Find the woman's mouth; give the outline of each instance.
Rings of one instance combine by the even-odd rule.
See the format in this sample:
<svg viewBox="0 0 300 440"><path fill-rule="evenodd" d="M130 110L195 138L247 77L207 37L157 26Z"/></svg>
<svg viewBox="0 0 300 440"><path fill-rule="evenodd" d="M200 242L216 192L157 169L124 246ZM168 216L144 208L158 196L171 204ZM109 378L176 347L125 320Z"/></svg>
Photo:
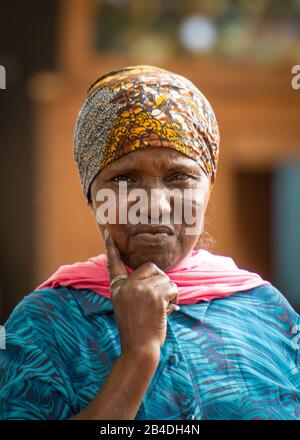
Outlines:
<svg viewBox="0 0 300 440"><path fill-rule="evenodd" d="M133 239L136 240L141 240L145 241L158 243L160 242L164 242L174 237L175 236L164 232L141 232L132 236Z"/></svg>
<svg viewBox="0 0 300 440"><path fill-rule="evenodd" d="M175 236L173 228L165 225L139 225L135 230L132 238L135 240L144 241L149 243L153 243L157 244L166 242Z"/></svg>

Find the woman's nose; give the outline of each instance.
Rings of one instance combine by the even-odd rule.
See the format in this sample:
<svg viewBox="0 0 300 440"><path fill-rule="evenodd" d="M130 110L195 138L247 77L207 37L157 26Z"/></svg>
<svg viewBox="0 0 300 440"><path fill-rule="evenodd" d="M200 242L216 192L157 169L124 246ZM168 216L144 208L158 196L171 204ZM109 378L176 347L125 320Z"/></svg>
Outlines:
<svg viewBox="0 0 300 440"><path fill-rule="evenodd" d="M141 209L140 213L142 217L146 219L150 219L150 222L154 224L160 223L163 224L170 224L170 217L172 209L171 202L168 189L159 187L161 188L151 188L147 193L148 203L144 204Z"/></svg>

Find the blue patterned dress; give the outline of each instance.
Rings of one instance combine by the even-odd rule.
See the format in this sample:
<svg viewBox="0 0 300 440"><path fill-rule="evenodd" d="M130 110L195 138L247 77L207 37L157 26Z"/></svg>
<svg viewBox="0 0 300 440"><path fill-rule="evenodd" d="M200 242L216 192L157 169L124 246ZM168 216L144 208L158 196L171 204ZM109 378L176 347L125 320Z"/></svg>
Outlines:
<svg viewBox="0 0 300 440"><path fill-rule="evenodd" d="M171 313L168 319L166 342L161 349L160 362L135 418L140 420L189 419L300 419L300 321L299 316L281 293L272 284L233 294L228 297L190 305L182 305L180 311ZM120 353L120 342L111 301L103 296L86 289L75 289L71 287L60 287L55 289L47 288L32 292L17 305L6 322L6 348L0 350L0 419L68 419L85 408L99 391Z"/></svg>

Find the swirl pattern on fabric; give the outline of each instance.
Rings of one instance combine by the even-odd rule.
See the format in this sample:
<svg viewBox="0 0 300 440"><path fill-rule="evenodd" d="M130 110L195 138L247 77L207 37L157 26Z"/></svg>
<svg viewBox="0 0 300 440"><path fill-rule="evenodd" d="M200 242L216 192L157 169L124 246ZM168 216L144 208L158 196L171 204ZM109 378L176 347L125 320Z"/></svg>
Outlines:
<svg viewBox="0 0 300 440"><path fill-rule="evenodd" d="M240 292L225 298L181 306L181 310L168 316L166 340L161 349L159 364L136 415L135 420L181 420L186 419L209 420L291 419L300 420L300 353L299 344L294 344L297 337L293 329L300 328L300 317L281 293L272 285L257 287L246 292ZM120 338L111 300L90 290L61 287L57 289L44 289L30 293L17 306L5 324L7 338L5 350L0 350L0 419L58 419L63 420L71 417L87 407L103 386L121 352Z"/></svg>

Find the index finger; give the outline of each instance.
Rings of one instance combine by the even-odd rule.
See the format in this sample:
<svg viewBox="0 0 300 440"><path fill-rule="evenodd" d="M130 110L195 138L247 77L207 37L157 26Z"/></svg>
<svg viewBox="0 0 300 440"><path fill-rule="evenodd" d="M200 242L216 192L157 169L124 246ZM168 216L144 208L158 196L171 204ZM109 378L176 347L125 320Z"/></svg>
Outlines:
<svg viewBox="0 0 300 440"><path fill-rule="evenodd" d="M107 254L107 266L110 278L110 282L112 282L113 278L114 278L119 275L127 275L127 271L125 266L122 260L121 259L119 250L116 245L112 237L107 229L105 229L104 235Z"/></svg>

